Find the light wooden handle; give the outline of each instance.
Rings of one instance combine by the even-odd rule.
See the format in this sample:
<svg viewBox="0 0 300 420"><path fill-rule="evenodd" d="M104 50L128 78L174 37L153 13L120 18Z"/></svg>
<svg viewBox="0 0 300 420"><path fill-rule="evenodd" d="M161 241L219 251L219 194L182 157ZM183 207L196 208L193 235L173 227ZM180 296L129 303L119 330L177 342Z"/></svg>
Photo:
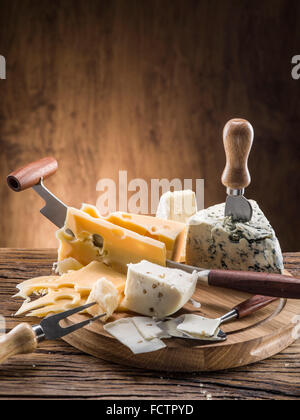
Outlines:
<svg viewBox="0 0 300 420"><path fill-rule="evenodd" d="M46 157L31 163L23 167L16 170L7 176L7 183L9 187L13 190L17 192L22 191L31 187L39 183L41 178L46 178L50 176L56 172L58 168L58 164L56 160L52 157Z"/></svg>
<svg viewBox="0 0 300 420"><path fill-rule="evenodd" d="M237 310L238 314L238 319L241 319L267 306L278 299L279 298L273 297L269 297L260 295L256 295L241 303L232 309Z"/></svg>
<svg viewBox="0 0 300 420"><path fill-rule="evenodd" d="M226 125L223 132L223 139L226 157L226 166L222 176L222 182L224 186L230 189L244 189L250 184L251 180L250 174L248 168L248 158L253 144L254 132L251 124L247 121L243 119L231 119Z"/></svg>
<svg viewBox="0 0 300 420"><path fill-rule="evenodd" d="M37 347L37 341L36 336L32 328L29 324L23 323L16 327L9 333L5 335L0 337L0 364L12 356L20 354L26 354L31 353L35 351Z"/></svg>

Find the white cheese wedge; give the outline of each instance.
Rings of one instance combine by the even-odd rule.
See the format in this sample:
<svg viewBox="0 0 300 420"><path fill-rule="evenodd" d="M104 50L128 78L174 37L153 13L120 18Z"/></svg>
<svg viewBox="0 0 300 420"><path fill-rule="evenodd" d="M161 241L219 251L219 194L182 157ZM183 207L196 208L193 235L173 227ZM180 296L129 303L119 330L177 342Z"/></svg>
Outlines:
<svg viewBox="0 0 300 420"><path fill-rule="evenodd" d="M173 192L169 191L162 195L157 209L156 217L163 219L176 221L181 222L186 224L190 217L194 215L197 211L197 206L196 197L195 193L191 190L185 190L181 191L175 191Z"/></svg>
<svg viewBox="0 0 300 420"><path fill-rule="evenodd" d="M129 264L126 283L124 292L125 296L122 305L128 309L137 313L148 316L162 318L170 315L176 312L184 306L194 293L197 281L197 276L196 272L192 274L187 273L181 270L163 267L144 260L137 264Z"/></svg>
<svg viewBox="0 0 300 420"><path fill-rule="evenodd" d="M191 314L185 314L182 322L177 326L177 330L187 334L191 335L196 338L203 337L211 337L215 335L216 331L219 327L220 323L220 319L210 319L202 317L197 315Z"/></svg>
<svg viewBox="0 0 300 420"><path fill-rule="evenodd" d="M138 354L152 352L162 349L166 347L165 343L161 340L157 338L154 338L150 340L146 340L136 327L132 319L133 318L123 318L118 320L104 325L104 329L110 334L123 344L129 348L134 354Z"/></svg>
<svg viewBox="0 0 300 420"><path fill-rule="evenodd" d="M245 223L241 222L234 222L231 217L224 217L225 205L224 203L200 211L190 218L188 225L187 241L186 246L186 264L211 269L213 268L252 271L276 272L281 273L283 269L283 259L281 249L277 238L269 222L255 201L250 200L253 210L253 216L250 222Z"/></svg>
<svg viewBox="0 0 300 420"><path fill-rule="evenodd" d="M100 319L103 322L110 318L117 308L119 303L119 294L118 290L113 283L106 279L107 278L102 277L95 283L87 300L87 304L94 302L98 304L87 309L87 311L90 315L95 316L106 313L107 314Z"/></svg>

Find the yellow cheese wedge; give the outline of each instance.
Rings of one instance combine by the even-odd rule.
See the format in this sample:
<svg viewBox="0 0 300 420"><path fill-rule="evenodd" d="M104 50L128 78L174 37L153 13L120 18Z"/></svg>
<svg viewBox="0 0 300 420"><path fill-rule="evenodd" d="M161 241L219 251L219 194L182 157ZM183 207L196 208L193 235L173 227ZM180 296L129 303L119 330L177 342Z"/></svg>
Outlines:
<svg viewBox="0 0 300 420"><path fill-rule="evenodd" d="M20 315L29 312L29 316L45 316L51 313L56 313L84 304L88 298L94 286L101 277L113 284L119 295L119 301L123 300L126 279L125 275L117 272L103 263L96 261L79 270L69 272L60 276L44 276L27 280L17 286L19 293L14 297L20 297L26 300L16 315ZM29 297L34 294L43 296L31 302Z"/></svg>
<svg viewBox="0 0 300 420"><path fill-rule="evenodd" d="M165 266L166 262L166 247L164 243L150 237L144 236L120 226L118 226L102 218L93 217L83 211L69 207L64 228L57 233L57 236L60 241L58 256L59 261L72 257L84 265L94 260L102 261L120 272L127 273L127 264L132 263L136 263L144 259L160 265Z"/></svg>
<svg viewBox="0 0 300 420"><path fill-rule="evenodd" d="M184 252L185 246L185 241L186 225L183 223L177 222L170 220L165 220L150 216L120 212L113 212L105 219L114 224L135 232L141 235L163 242L166 246L167 254L167 258L176 261L180 261L182 253Z"/></svg>

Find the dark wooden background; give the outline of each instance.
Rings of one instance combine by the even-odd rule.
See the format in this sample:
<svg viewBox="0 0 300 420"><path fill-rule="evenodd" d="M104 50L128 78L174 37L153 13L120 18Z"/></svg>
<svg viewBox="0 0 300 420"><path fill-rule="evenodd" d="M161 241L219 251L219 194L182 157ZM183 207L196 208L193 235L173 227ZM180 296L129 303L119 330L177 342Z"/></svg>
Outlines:
<svg viewBox="0 0 300 420"><path fill-rule="evenodd" d="M55 247L54 228L37 213L42 203L32 191L16 194L6 188L5 176L14 168L45 155L54 155L60 163L60 170L47 184L64 202L77 206L82 202L95 203L99 195L95 188L99 178L117 178L118 170L128 170L128 178L204 178L206 183L205 202L207 206L225 200L220 178L225 161L221 137L222 127L231 117L245 117L253 123L256 135L250 165L253 181L247 192L248 196L257 200L273 224L285 251L299 250L300 158L300 82L291 78L291 57L300 53L300 2L296 0L245 1L241 0L47 0L0 0L0 53L7 59L7 80L0 80L0 247Z"/></svg>

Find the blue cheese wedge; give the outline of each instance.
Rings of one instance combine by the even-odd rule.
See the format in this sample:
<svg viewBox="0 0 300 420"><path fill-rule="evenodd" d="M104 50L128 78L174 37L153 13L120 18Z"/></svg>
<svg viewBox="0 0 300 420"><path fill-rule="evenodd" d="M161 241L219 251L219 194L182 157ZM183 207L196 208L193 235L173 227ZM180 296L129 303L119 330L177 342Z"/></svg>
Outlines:
<svg viewBox="0 0 300 420"><path fill-rule="evenodd" d="M137 264L129 264L125 289L125 297L122 303L124 307L139 314L153 317L162 318L170 315L176 312L185 305L194 293L198 277L196 272L192 275L181 270L163 267L144 260Z"/></svg>
<svg viewBox="0 0 300 420"><path fill-rule="evenodd" d="M250 222L245 223L241 222L234 222L231 217L224 217L225 203L220 204L198 212L189 219L186 248L186 263L190 265L206 268L226 269L252 271L272 272L279 273L283 272L283 258L279 242L271 225L255 201L250 200L253 210L253 216Z"/></svg>

